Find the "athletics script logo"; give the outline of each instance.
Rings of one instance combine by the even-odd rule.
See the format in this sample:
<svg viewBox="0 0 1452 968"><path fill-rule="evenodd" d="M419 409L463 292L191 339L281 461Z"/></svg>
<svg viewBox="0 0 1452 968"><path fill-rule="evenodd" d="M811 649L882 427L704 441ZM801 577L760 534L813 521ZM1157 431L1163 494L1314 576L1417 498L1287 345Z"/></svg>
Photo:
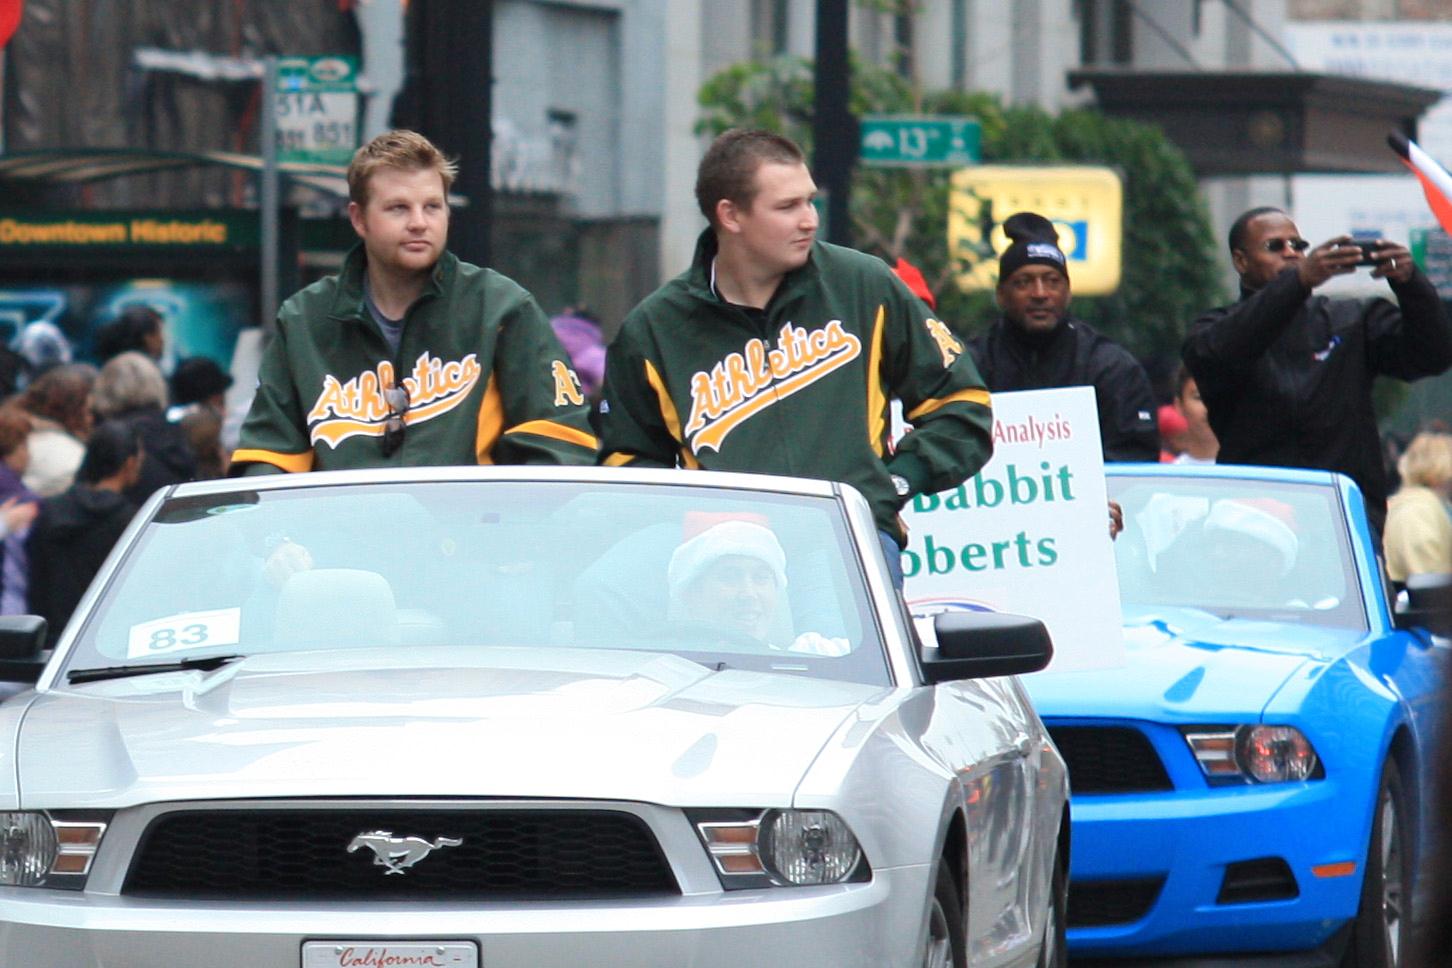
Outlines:
<svg viewBox="0 0 1452 968"><path fill-rule="evenodd" d="M382 436L391 411L382 390L395 386L392 362L382 360L376 368L342 382L332 374L325 375L322 391L306 417L312 443L325 442L334 448L352 436ZM444 361L425 352L417 359L412 374L403 378L402 383L408 392L409 404L403 418L406 424L421 423L453 409L465 400L479 380L482 370L474 353L458 361Z"/></svg>
<svg viewBox="0 0 1452 968"><path fill-rule="evenodd" d="M832 320L820 329L810 330L787 323L779 332L775 349L762 339L749 339L741 352L730 352L708 372L698 371L690 379L692 406L684 432L694 453L707 449L719 451L727 435L749 418L850 363L861 354L861 340L845 330L840 320Z"/></svg>

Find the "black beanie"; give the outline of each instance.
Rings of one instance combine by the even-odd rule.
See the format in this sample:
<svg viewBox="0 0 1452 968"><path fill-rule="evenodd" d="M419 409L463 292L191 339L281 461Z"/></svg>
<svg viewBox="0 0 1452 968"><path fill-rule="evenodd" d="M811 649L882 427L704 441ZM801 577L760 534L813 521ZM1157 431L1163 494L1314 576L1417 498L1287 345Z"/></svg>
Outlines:
<svg viewBox="0 0 1452 968"><path fill-rule="evenodd" d="M1003 230L1012 242L1000 257L998 278L1001 283L1023 266L1031 264L1046 265L1058 269L1068 279L1067 259L1057 244L1058 234L1049 220L1038 214L1030 212L1018 212L1004 221Z"/></svg>

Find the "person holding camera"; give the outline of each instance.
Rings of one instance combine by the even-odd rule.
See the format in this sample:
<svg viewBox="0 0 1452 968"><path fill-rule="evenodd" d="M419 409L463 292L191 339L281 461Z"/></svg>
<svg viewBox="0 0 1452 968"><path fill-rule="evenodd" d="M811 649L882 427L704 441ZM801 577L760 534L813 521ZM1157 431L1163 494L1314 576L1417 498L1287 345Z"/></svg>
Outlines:
<svg viewBox="0 0 1452 968"><path fill-rule="evenodd" d="M1416 266L1407 247L1384 239L1361 243L1343 234L1312 248L1288 214L1280 209L1262 206L1243 213L1230 228L1229 245L1232 261L1241 281L1241 298L1234 304L1209 311L1194 321L1182 348L1183 359L1197 383L1220 447L1217 462L1325 469L1347 474L1361 487L1373 529L1380 536L1386 516L1387 486L1372 400L1374 377L1389 376L1408 381L1439 374L1452 367L1452 323L1432 283ZM1356 271L1359 265L1370 267L1372 278L1387 280L1396 300L1333 298L1313 293L1331 278Z"/></svg>

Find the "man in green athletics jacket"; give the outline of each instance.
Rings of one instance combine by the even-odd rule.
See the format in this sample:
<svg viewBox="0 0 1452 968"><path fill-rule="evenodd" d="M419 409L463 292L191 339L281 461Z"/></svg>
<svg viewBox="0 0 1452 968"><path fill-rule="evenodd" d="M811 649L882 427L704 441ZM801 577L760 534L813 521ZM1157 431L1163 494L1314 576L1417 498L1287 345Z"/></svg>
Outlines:
<svg viewBox="0 0 1452 968"><path fill-rule="evenodd" d="M976 473L992 453L989 394L963 345L879 258L815 240L818 218L812 202L816 189L799 148L786 138L760 131L732 130L715 140L700 164L695 194L711 227L701 236L691 268L650 296L629 315L608 354L602 409L600 462L612 466L674 466L788 475L846 482L870 501L894 570L905 535L898 511L913 494L951 488ZM913 429L890 450L889 400L898 397Z"/></svg>
<svg viewBox="0 0 1452 968"><path fill-rule="evenodd" d="M361 241L348 256L340 274L315 283L289 298L279 312L276 332L262 359L256 396L242 428L233 463L246 474L384 466L513 463L589 464L597 450L580 384L544 313L527 291L498 273L463 262L445 249L448 225L447 193L457 169L428 140L413 132L392 130L358 150L348 171L350 220Z"/></svg>

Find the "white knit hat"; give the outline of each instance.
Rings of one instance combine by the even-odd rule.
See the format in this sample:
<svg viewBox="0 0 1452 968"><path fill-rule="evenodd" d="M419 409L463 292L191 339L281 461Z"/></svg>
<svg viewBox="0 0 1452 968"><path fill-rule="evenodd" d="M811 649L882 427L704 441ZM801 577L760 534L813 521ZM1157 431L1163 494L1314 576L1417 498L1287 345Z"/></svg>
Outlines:
<svg viewBox="0 0 1452 968"><path fill-rule="evenodd" d="M773 532L762 525L740 520L727 520L707 528L677 547L671 557L667 573L667 580L672 597L688 586L712 563L723 556L738 555L761 561L771 568L778 588L786 588L785 559L784 551Z"/></svg>
<svg viewBox="0 0 1452 968"><path fill-rule="evenodd" d="M1293 513L1290 507L1272 499L1222 499L1216 501L1205 521L1204 528L1207 533L1218 529L1255 538L1274 550L1280 557L1279 574L1283 576L1290 571L1296 559L1298 548L1298 539L1286 520L1293 520Z"/></svg>

